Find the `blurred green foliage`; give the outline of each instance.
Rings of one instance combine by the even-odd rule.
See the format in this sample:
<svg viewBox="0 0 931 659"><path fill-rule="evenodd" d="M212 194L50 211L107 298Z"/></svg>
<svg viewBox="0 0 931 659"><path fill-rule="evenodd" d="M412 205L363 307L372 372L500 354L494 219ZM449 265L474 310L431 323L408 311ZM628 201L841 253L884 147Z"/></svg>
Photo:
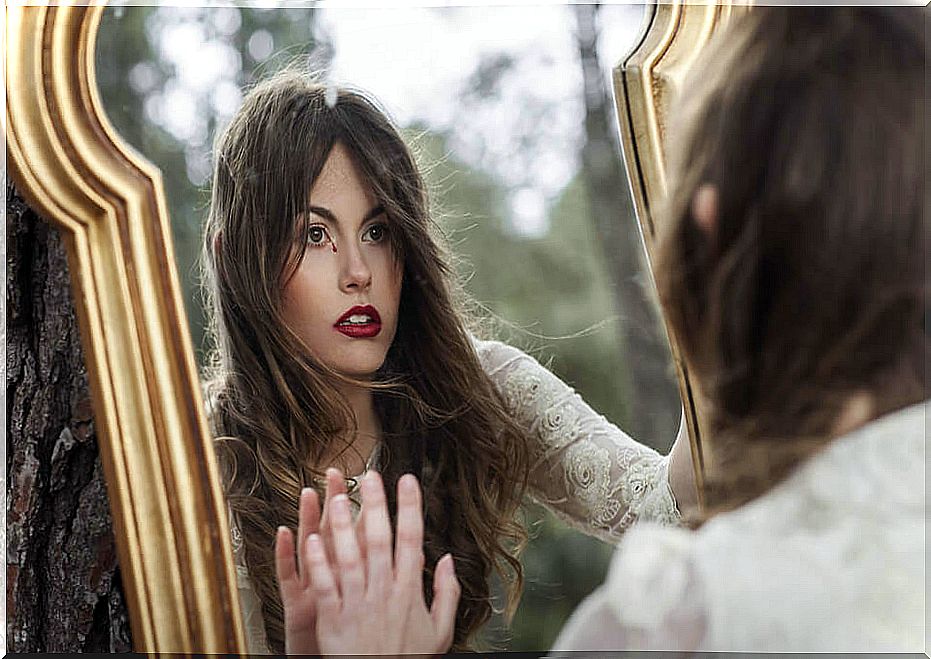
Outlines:
<svg viewBox="0 0 931 659"><path fill-rule="evenodd" d="M498 336L534 354L580 392L591 405L623 427L627 417L626 396L612 376L625 367L610 284L595 236L583 180L577 176L546 211L549 230L538 238L521 235L510 224L506 190L502 182L454 157L448 135L422 125L406 128L432 187L437 221L453 251L468 292L498 323ZM313 12L293 9L273 11L238 8L167 8L132 6L106 9L98 41L98 80L105 108L115 128L138 150L161 168L174 234L175 260L179 269L197 359L203 358L204 320L200 298L197 260L200 248L200 229L209 200L209 181L201 180L212 139L222 120L208 89L190 98L205 121L206 134L187 141L176 136L158 118L158 112L172 113L170 92L179 83L178 57L170 58L166 49L185 48L184 42L165 40L166 31L181 24L194 24L202 38L229 46L238 54L222 75L241 88L299 54L313 54L318 65L325 65L329 45L315 41ZM486 630L485 642L512 650L545 650L573 609L603 579L612 548L566 527L537 505L527 505L534 538L523 557L527 582L522 604L508 631L499 615ZM255 58L268 44L268 34L274 47L269 58ZM262 32L263 48L255 48L257 32ZM473 104L481 89L468 90ZM219 19L214 11L228 12Z"/></svg>

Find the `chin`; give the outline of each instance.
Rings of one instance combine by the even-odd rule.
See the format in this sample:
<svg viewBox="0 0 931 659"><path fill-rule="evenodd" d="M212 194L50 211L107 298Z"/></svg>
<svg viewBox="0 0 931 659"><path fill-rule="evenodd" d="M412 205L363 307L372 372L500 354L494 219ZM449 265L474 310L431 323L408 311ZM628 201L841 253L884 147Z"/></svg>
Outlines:
<svg viewBox="0 0 931 659"><path fill-rule="evenodd" d="M366 367L360 366L358 367L343 367L338 369L338 372L345 376L367 380L373 378L379 367Z"/></svg>
<svg viewBox="0 0 931 659"><path fill-rule="evenodd" d="M336 360L328 365L332 368L343 375L358 378L371 378L381 368L385 361L386 355L383 351L379 351L379 355L360 355L356 358Z"/></svg>

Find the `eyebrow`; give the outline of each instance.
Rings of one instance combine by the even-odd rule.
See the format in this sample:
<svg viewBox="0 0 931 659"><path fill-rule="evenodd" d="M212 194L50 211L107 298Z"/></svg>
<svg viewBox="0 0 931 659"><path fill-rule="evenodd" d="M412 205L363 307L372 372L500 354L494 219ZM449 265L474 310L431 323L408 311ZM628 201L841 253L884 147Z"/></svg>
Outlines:
<svg viewBox="0 0 931 659"><path fill-rule="evenodd" d="M319 216L331 222L338 224L340 222L328 208L310 205L308 209L308 212ZM377 205L366 213L362 221L364 223L384 213L385 211L383 205Z"/></svg>

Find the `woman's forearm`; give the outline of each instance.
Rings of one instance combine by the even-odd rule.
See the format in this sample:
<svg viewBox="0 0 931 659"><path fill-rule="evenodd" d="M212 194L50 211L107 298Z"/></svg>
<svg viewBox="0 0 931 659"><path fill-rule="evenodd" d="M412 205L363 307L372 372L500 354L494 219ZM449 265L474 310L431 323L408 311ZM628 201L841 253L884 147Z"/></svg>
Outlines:
<svg viewBox="0 0 931 659"><path fill-rule="evenodd" d="M699 506L697 488L690 440L683 410L678 435L670 452L668 477L671 488L681 515L685 519L698 512Z"/></svg>

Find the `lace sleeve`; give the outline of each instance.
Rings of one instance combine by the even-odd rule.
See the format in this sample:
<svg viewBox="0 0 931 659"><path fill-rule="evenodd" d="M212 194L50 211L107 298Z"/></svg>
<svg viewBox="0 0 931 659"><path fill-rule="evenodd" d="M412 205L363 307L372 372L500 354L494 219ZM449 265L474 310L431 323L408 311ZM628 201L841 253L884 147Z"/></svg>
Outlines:
<svg viewBox="0 0 931 659"><path fill-rule="evenodd" d="M239 594L248 651L250 655L261 654L272 654L268 650L261 607L261 602L252 585L245 559L244 548L240 528L232 511L228 509L229 513L232 545L237 578L237 589Z"/></svg>
<svg viewBox="0 0 931 659"><path fill-rule="evenodd" d="M509 411L531 437L533 462L529 486L531 496L570 525L586 533L614 543L635 520L642 519L670 525L678 524L681 518L668 482L668 458L637 442L586 404L578 394L533 358L517 349L499 342L473 340L484 369L504 398Z"/></svg>

